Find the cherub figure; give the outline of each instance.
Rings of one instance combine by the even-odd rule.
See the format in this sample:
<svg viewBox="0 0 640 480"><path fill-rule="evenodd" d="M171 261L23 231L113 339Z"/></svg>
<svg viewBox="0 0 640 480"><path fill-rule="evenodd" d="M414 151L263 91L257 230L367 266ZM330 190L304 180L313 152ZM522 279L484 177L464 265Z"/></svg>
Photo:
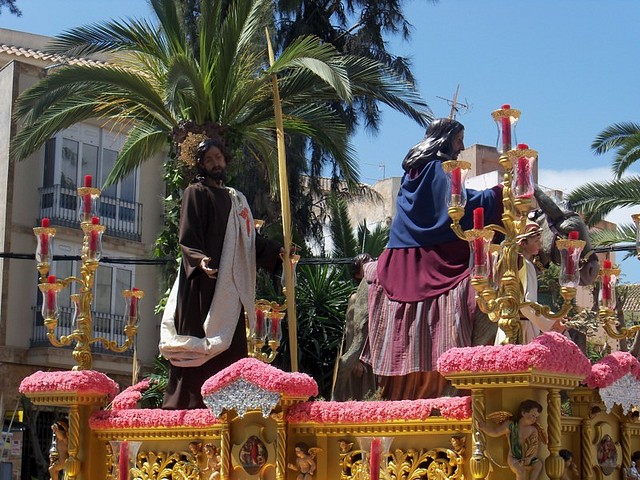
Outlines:
<svg viewBox="0 0 640 480"><path fill-rule="evenodd" d="M197 441L193 441L188 444L189 450L193 457L196 464L201 471L206 467L207 463L207 459L205 454L203 450L203 446L202 442Z"/></svg>
<svg viewBox="0 0 640 480"><path fill-rule="evenodd" d="M561 449L558 453L565 463L563 473L560 480L574 480L579 478L579 473L577 465L574 460L573 453L569 450L565 449Z"/></svg>
<svg viewBox="0 0 640 480"><path fill-rule="evenodd" d="M349 442L344 439L340 439L338 445L340 454L345 454L349 452L353 446L354 444L353 442Z"/></svg>
<svg viewBox="0 0 640 480"><path fill-rule="evenodd" d="M496 412L486 417L496 422L496 426L482 422L478 423L479 428L488 435L493 437L506 436L509 442L509 449L508 462L509 466L516 476L516 480L538 480L544 465L542 459L538 457L540 442L547 444L547 435L538 423L538 419L542 411L542 406L534 400L526 400L521 403L515 416L507 412Z"/></svg>
<svg viewBox="0 0 640 480"><path fill-rule="evenodd" d="M220 480L221 460L220 450L216 448L216 446L210 443L206 443L203 448L206 459L205 467L201 471L200 476L201 480Z"/></svg>
<svg viewBox="0 0 640 480"><path fill-rule="evenodd" d="M61 418L52 424L51 428L53 433L52 436L52 445L50 451L50 455L49 459L50 463L48 469L50 476L52 480L58 480L60 477L60 473L63 472L66 461L68 457L68 432L69 426L66 418Z"/></svg>
<svg viewBox="0 0 640 480"><path fill-rule="evenodd" d="M450 439L450 443L453 451L460 456L464 455L466 443L466 438L462 433L458 433L453 435Z"/></svg>
<svg viewBox="0 0 640 480"><path fill-rule="evenodd" d="M305 442L298 442L295 447L295 451L296 457L295 464L289 463L288 468L299 472L295 480L312 480L312 476L314 475L316 468L315 458L320 449L318 448L309 448Z"/></svg>

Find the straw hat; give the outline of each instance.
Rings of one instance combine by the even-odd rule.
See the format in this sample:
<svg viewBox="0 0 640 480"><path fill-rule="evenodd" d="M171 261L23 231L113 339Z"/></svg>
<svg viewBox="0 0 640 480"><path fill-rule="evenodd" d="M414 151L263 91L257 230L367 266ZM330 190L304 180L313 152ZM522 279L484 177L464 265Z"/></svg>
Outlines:
<svg viewBox="0 0 640 480"><path fill-rule="evenodd" d="M535 222L531 220L528 220L523 233L516 236L517 244L527 239L540 235L542 231L541 227Z"/></svg>

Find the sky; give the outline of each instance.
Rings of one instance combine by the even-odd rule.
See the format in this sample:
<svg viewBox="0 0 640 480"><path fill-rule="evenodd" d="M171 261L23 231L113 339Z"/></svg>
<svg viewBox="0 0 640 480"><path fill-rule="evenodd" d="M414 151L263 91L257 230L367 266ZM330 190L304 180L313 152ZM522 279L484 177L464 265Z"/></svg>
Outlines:
<svg viewBox="0 0 640 480"><path fill-rule="evenodd" d="M440 97L451 98L460 84L459 102L469 105L461 108L456 118L465 125L465 144L495 145L498 134L490 113L504 103L522 111L516 133L518 142L527 144L539 153L539 184L568 192L585 182L611 179L611 155L595 156L589 148L596 135L610 124L627 121L640 122L640 2L635 0L441 0L436 3L425 0L406 0L405 14L412 26L410 41L390 38L387 51L410 58L419 91L437 117L449 116L450 105ZM4 9L0 14L0 27L53 36L71 27L113 18L150 16L150 9L145 0L17 0L23 17L12 16ZM424 130L407 118L384 107L381 127L376 136L361 130L352 141L359 161L362 181L372 183L385 177L402 175L401 162L408 150L422 138ZM622 262L623 282L640 282L640 262L633 258ZM631 209L612 213L608 219L617 223L630 223Z"/></svg>

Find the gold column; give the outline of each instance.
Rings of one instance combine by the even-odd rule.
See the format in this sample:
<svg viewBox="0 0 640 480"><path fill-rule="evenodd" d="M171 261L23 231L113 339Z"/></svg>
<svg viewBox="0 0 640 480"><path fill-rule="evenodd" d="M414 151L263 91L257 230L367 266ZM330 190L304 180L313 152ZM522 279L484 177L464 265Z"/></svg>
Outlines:
<svg viewBox="0 0 640 480"><path fill-rule="evenodd" d="M277 442L276 465L276 480L284 480L286 477L286 464L287 442L287 435L286 424L284 421L284 416L282 412L271 416L276 420L277 426Z"/></svg>
<svg viewBox="0 0 640 480"><path fill-rule="evenodd" d="M223 414L221 417L222 424L221 435L221 480L229 480L230 478L231 455L230 444L230 423L228 414Z"/></svg>
<svg viewBox="0 0 640 480"><path fill-rule="evenodd" d="M564 460L560 457L558 453L561 448L561 405L560 390L552 387L549 391L548 404L547 427L549 439L548 447L551 455L545 461L546 472L551 480L557 480L561 478L564 468Z"/></svg>
<svg viewBox="0 0 640 480"><path fill-rule="evenodd" d="M485 446L481 443L481 434L478 428L478 422L483 424L486 420L486 405L484 389L472 389L472 426L471 424L472 440L476 442L470 461L470 470L473 479L478 480L485 479L489 472L490 466L490 462L484 453Z"/></svg>
<svg viewBox="0 0 640 480"><path fill-rule="evenodd" d="M65 479L74 480L79 477L81 464L78 455L80 447L80 417L78 409L78 405L71 405L69 413L69 424L68 447L68 457L65 463Z"/></svg>
<svg viewBox="0 0 640 480"><path fill-rule="evenodd" d="M621 462L622 466L629 469L631 462L631 435L629 422L626 420L624 420L621 425L621 451L622 455Z"/></svg>
<svg viewBox="0 0 640 480"><path fill-rule="evenodd" d="M593 435L593 428L591 419L584 419L582 423L581 448L581 478L584 480L593 480L593 463L592 444L591 439Z"/></svg>

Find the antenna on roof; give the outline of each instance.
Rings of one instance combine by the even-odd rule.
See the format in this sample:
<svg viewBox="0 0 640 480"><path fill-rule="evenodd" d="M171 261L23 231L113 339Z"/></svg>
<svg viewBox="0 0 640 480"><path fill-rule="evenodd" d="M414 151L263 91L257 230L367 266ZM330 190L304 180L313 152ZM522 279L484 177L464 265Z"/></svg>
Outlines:
<svg viewBox="0 0 640 480"><path fill-rule="evenodd" d="M465 109L467 112L471 108L468 102L465 100L466 104L458 101L458 96L460 88L460 84L459 83L454 94L453 99L450 99L443 97L438 96L436 97L446 101L451 107L449 118L453 120L461 109Z"/></svg>

